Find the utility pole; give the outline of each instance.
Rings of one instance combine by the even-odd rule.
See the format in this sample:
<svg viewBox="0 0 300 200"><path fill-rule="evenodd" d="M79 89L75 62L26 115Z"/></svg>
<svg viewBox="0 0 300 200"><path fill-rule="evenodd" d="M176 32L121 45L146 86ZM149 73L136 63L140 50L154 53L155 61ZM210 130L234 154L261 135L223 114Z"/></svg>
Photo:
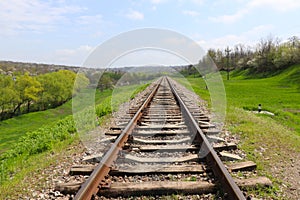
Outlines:
<svg viewBox="0 0 300 200"><path fill-rule="evenodd" d="M227 80L229 80L229 54L231 50L230 50L228 46L227 47L225 50L227 59L226 65L227 63Z"/></svg>

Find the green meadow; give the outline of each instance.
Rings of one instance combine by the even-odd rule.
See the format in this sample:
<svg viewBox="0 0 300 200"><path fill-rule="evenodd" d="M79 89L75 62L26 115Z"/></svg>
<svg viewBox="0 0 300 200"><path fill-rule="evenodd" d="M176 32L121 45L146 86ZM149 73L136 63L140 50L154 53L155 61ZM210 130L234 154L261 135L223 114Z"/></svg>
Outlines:
<svg viewBox="0 0 300 200"><path fill-rule="evenodd" d="M281 72L266 78L258 77L261 75L250 75L245 72L231 72L230 76L230 80L226 80L226 74L222 72L227 99L227 111L225 128L240 139L239 146L247 155L247 160L251 160L257 163L258 175L267 176L273 181L273 187L269 188L262 188L258 190L248 192L265 199L287 199L280 196L282 189L282 184L289 185L284 180L289 170L285 173L278 169L286 169L287 166L293 166L292 160L300 153L300 65L295 65ZM191 76L187 78L196 93L210 104L210 98L209 91L205 89L205 84L202 78L195 78ZM262 104L262 109L274 113L274 116L252 112L258 110L258 104Z"/></svg>
<svg viewBox="0 0 300 200"><path fill-rule="evenodd" d="M59 121L72 114L72 99L61 106L56 108L43 111L35 112L22 115L6 120L0 122L0 154L5 151L11 148L21 136L23 136L25 133L34 131L44 126L48 126L55 125ZM109 90L104 90L102 93L98 90L95 91L95 105L100 105L103 101L103 105L96 108L96 111L99 116L100 117L112 111L111 105L115 110L122 103L134 97L138 93L149 85L147 84L141 86L133 85L115 88L114 93L111 89ZM84 102L87 101L86 97L84 96L85 92L90 93L90 91L83 91L80 96L74 98L79 98L79 101L76 100L76 103ZM85 109L80 105L78 105L80 109Z"/></svg>
<svg viewBox="0 0 300 200"><path fill-rule="evenodd" d="M66 117L67 116L72 114L72 99L61 106L56 108L43 111L35 112L18 116L4 121L0 121L0 153L8 149L23 135L27 132L33 131L45 125L49 125L54 124L58 121ZM95 96L96 101L95 104L99 104L107 97L111 95L112 91L110 90L106 90L101 93L98 91L96 91Z"/></svg>
<svg viewBox="0 0 300 200"><path fill-rule="evenodd" d="M261 116L271 118L276 121L276 122L285 126L292 131L294 131L300 135L300 65L295 65L276 75L266 78L258 78L254 76L247 75L247 72L232 72L230 75L230 80L226 80L226 73L221 73L223 77L227 101L227 110L232 107L239 108L245 111L253 111L258 109L258 104L262 104L262 109L273 113L276 115L272 116L261 114ZM205 85L203 79L199 78L188 77L187 79L191 84L195 92L201 96L204 100L209 100L209 91L204 89Z"/></svg>

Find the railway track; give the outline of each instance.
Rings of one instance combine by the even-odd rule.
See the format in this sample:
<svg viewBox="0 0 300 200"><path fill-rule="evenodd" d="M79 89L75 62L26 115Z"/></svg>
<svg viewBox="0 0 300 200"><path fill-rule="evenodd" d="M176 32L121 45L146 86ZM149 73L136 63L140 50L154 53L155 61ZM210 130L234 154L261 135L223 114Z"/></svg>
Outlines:
<svg viewBox="0 0 300 200"><path fill-rule="evenodd" d="M152 90L139 104L132 108L118 121L118 125L110 129L106 134L109 140L113 141L110 146L103 155L93 156L91 161L97 161L97 157L101 157L99 164L73 166L69 172L73 175L87 175L85 183L69 183L60 185L56 188L63 192L76 192L75 199L95 199L140 196L150 196L180 194L185 195L198 195L197 198L210 199L217 197L223 199L248 199L240 188L253 187L260 185L270 186L271 182L265 177L246 178L241 179L233 178L229 172L248 170L253 170L257 166L252 162L243 161L223 164L225 160L242 160L239 156L229 153L237 148L235 144L230 143L214 135L219 134L214 125L210 123L208 118L193 101L187 98L171 79L163 77L154 85ZM203 194L210 194L213 196L198 196Z"/></svg>

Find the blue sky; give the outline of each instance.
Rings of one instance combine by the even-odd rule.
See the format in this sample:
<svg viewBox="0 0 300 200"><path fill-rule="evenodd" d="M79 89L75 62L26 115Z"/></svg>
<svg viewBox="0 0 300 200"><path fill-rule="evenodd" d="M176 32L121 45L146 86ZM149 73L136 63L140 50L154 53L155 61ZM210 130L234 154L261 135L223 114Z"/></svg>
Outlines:
<svg viewBox="0 0 300 200"><path fill-rule="evenodd" d="M283 41L292 36L300 36L300 0L294 0L189 0L118 0L105 1L101 0L16 0L6 1L2 0L0 4L0 60L6 60L73 65L80 66L92 50L105 41L121 33L135 29L148 27L168 29L178 32L192 39L206 50L210 48L219 48L224 49L228 44L231 48L236 44L240 43L253 46L261 39L270 35L277 37Z"/></svg>

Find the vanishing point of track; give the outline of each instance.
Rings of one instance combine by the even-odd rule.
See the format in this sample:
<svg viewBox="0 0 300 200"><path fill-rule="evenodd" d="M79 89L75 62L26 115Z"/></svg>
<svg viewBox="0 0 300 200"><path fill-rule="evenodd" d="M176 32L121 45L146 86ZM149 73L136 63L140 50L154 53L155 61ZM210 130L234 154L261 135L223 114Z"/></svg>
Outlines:
<svg viewBox="0 0 300 200"><path fill-rule="evenodd" d="M214 180L228 199L245 199L245 197L230 175L206 137L199 125L199 120L201 123L201 113L194 110L193 115L189 110L187 106L167 77L163 77L158 82L148 97L137 111L129 122L124 128L112 146L104 155L100 163L96 167L88 179L81 187L74 199L91 199L103 191L110 191L107 189L102 189L106 182L105 181L111 170L112 166L116 163L121 151L130 140L132 135L138 134L142 135L143 133L147 134L147 130L155 133L155 131L167 134L170 129L177 129L178 132L190 132L189 142L199 148L198 151L194 151L186 156L182 154L182 160L188 161L195 160L195 156L205 153L204 160L213 173ZM171 156L167 153L167 157L162 157L154 159L149 158L149 163L157 162L156 170L163 166L162 163L180 162L180 159ZM176 152L189 147L181 146L174 146L173 151L168 153ZM162 193L156 186L149 192L154 191ZM182 126L175 127L172 122L178 122ZM178 182L174 186L174 190L180 189ZM147 158L141 158L139 163L144 163ZM150 125L144 127L145 122L150 122ZM172 144L165 148L171 150ZM151 152L151 145L148 144L145 148L149 147ZM164 146L162 145L158 149L163 150ZM155 169L155 165L147 165ZM190 192L195 192L192 187ZM134 149L134 142L133 144L131 149ZM132 162L137 161L131 158ZM170 182L170 187L172 187L172 182ZM140 164L135 167L143 166ZM134 190L129 188L127 191ZM171 169L165 171L171 172ZM176 166L173 170L175 173ZM145 169L145 174L148 172ZM122 195L121 191L119 190L120 194ZM147 144L148 142L142 141ZM201 147L201 153L199 151ZM205 118L203 122L205 123Z"/></svg>

